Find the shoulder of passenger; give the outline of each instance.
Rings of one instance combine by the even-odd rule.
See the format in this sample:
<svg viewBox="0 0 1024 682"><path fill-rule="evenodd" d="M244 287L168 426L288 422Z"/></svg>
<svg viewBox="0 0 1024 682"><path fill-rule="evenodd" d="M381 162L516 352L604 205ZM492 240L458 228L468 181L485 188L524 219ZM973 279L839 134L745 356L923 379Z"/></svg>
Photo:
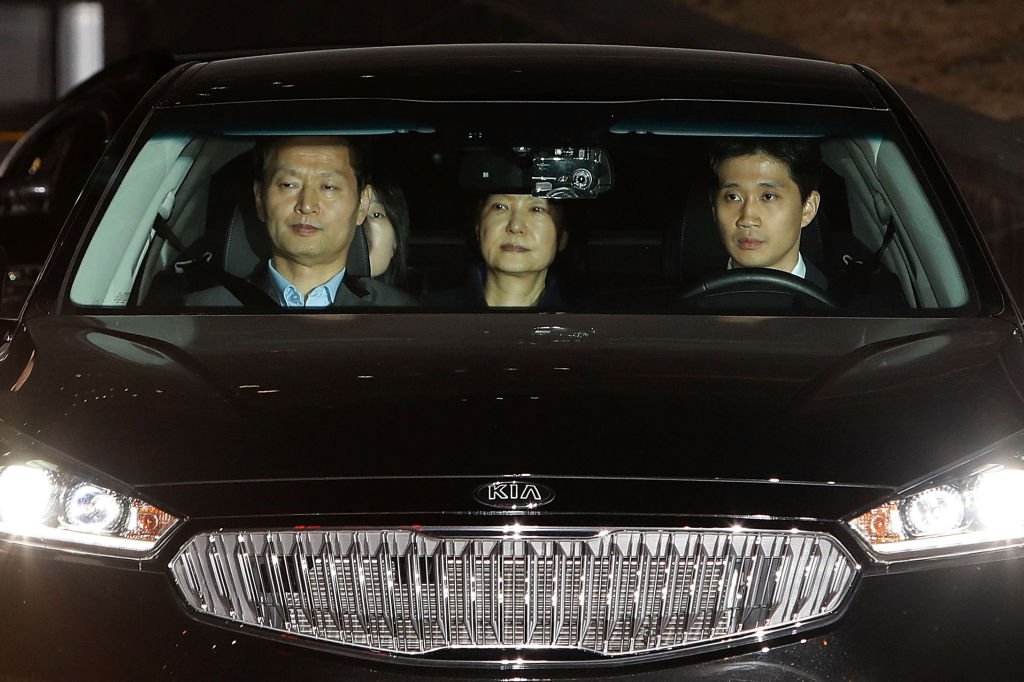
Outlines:
<svg viewBox="0 0 1024 682"><path fill-rule="evenodd" d="M397 288L368 277L361 277L345 282L353 292L367 303L380 305L411 306L419 305L417 299L411 295Z"/></svg>

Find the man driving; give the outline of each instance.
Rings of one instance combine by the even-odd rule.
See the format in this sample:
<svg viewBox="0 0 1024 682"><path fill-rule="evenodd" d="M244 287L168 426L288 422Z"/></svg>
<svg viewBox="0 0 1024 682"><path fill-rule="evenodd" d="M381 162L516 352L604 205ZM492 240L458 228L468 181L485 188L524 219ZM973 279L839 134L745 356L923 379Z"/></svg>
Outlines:
<svg viewBox="0 0 1024 682"><path fill-rule="evenodd" d="M809 140L792 138L732 138L712 141L709 158L715 183L712 198L712 209L721 240L730 257L727 265L728 269L752 267L777 269L805 279L823 289L827 288L827 280L821 271L800 254L801 231L814 219L820 204L818 185L820 157L816 144Z"/></svg>

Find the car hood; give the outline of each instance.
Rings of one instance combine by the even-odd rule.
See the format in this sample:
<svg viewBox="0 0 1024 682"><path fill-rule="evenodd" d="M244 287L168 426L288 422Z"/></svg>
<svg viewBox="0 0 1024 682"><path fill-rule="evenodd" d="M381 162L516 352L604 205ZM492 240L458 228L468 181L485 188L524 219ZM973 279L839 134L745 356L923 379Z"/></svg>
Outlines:
<svg viewBox="0 0 1024 682"><path fill-rule="evenodd" d="M0 411L10 427L132 486L171 488L213 483L390 478L413 486L448 477L490 478L517 474L556 479L796 482L876 489L899 487L952 463L1023 427L1019 338L1013 325L998 319L887 319L529 314L379 314L67 317L34 319L15 339L3 371L12 389L1 398Z"/></svg>

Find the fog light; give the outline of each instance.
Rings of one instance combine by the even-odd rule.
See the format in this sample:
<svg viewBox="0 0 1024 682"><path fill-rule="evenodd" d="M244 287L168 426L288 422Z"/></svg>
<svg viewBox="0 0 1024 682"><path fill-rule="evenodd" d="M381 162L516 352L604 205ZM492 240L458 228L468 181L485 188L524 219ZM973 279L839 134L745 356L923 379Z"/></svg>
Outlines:
<svg viewBox="0 0 1024 682"><path fill-rule="evenodd" d="M972 492L975 512L978 521L988 529L1008 530L1024 526L1024 470L1001 468L985 472L978 476Z"/></svg>
<svg viewBox="0 0 1024 682"><path fill-rule="evenodd" d="M13 526L28 526L44 523L52 513L55 494L55 486L48 471L39 468L22 465L11 465L0 470L0 521Z"/></svg>
<svg viewBox="0 0 1024 682"><path fill-rule="evenodd" d="M951 486L939 486L914 495L905 500L901 506L902 516L911 535L918 537L948 533L961 529L964 525L966 510L966 504L960 491Z"/></svg>
<svg viewBox="0 0 1024 682"><path fill-rule="evenodd" d="M111 532L119 529L127 513L128 507L127 501L112 491L86 482L72 489L66 498L65 507L66 523L70 527L90 532Z"/></svg>

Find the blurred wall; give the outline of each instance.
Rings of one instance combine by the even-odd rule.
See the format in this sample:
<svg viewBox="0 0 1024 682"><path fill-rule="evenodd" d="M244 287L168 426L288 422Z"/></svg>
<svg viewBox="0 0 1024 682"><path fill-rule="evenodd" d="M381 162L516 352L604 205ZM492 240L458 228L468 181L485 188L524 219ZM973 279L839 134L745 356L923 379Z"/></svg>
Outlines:
<svg viewBox="0 0 1024 682"><path fill-rule="evenodd" d="M51 28L52 11L50 7L38 4L18 3L14 4L0 4L0 82L3 86L0 90L0 108L12 111L35 111L40 103L52 101L54 95L53 70L53 34Z"/></svg>

